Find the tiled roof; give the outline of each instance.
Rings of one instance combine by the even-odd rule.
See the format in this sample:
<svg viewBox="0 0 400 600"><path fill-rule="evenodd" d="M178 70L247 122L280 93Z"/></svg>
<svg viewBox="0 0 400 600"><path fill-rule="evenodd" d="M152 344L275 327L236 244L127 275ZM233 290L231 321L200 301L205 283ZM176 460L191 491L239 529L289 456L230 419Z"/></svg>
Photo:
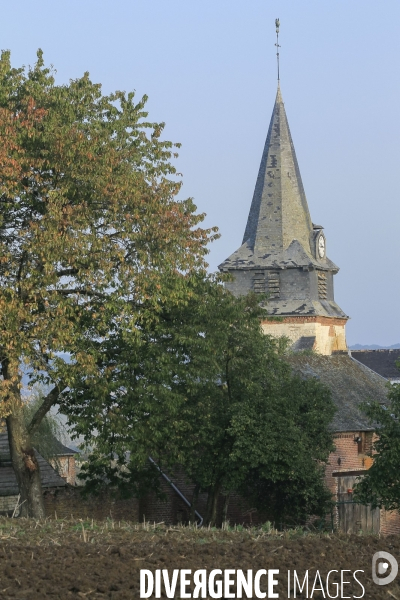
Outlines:
<svg viewBox="0 0 400 600"><path fill-rule="evenodd" d="M236 269L245 268L270 268L274 269L297 268L314 269L338 271L339 269L331 260L327 258L322 261L313 257L310 251L307 252L297 239L293 239L289 246L285 250L273 252L271 248L267 250L264 249L260 250L251 246L248 240L218 267L222 270Z"/></svg>
<svg viewBox="0 0 400 600"><path fill-rule="evenodd" d="M331 429L336 432L367 430L374 429L358 406L364 401L375 400L384 403L387 397L387 384L382 378L344 353L328 356L315 354L311 355L295 354L289 356L288 361L295 371L306 377L315 377L325 384L331 390L333 401L338 409L332 421Z"/></svg>
<svg viewBox="0 0 400 600"><path fill-rule="evenodd" d="M0 496L18 495L19 491L17 481L11 462L10 450L7 433L0 433ZM58 487L63 487L67 485L64 479L60 477L50 464L35 450L35 455L39 464L42 486L43 489Z"/></svg>
<svg viewBox="0 0 400 600"><path fill-rule="evenodd" d="M68 447L61 443L58 439L54 438L53 442L54 454L57 456L65 456L78 454L79 452Z"/></svg>

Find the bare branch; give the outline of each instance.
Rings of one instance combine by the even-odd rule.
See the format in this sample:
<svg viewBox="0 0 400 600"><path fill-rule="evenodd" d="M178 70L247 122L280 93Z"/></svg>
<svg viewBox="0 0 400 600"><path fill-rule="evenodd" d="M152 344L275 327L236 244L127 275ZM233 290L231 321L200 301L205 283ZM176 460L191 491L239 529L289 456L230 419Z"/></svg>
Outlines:
<svg viewBox="0 0 400 600"><path fill-rule="evenodd" d="M43 402L39 408L34 415L30 423L27 428L29 434L32 435L36 432L42 421L45 416L52 406L56 404L59 397L62 391L66 386L61 384L53 388L45 398Z"/></svg>
<svg viewBox="0 0 400 600"><path fill-rule="evenodd" d="M105 294L88 289L84 288L73 288L71 289L67 289L55 290L60 294L66 296L73 294L77 294L85 296L90 296L90 297L94 296L99 298L106 299L108 296Z"/></svg>
<svg viewBox="0 0 400 600"><path fill-rule="evenodd" d="M77 275L79 271L77 268L70 268L66 269L60 270L56 272L56 275L60 277L66 276Z"/></svg>

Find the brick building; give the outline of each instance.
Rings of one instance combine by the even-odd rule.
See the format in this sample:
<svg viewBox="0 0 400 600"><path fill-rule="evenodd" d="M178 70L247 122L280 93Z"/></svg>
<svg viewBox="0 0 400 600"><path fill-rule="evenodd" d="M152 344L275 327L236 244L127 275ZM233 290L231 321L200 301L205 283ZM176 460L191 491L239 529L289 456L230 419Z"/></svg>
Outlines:
<svg viewBox="0 0 400 600"><path fill-rule="evenodd" d="M79 453L63 444L58 440L54 438L54 459L49 461L63 479L70 485L75 486L76 484L76 457Z"/></svg>

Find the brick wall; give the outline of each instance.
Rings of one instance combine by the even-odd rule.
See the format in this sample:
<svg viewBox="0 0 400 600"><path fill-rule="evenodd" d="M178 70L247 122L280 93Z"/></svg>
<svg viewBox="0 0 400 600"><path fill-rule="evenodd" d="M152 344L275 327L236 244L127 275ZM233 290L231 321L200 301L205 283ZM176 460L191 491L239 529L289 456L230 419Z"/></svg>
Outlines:
<svg viewBox="0 0 400 600"><path fill-rule="evenodd" d="M76 485L76 463L74 455L70 455L66 456L61 456L57 457L57 461L50 460L49 462L53 467L66 482L73 486Z"/></svg>
<svg viewBox="0 0 400 600"><path fill-rule="evenodd" d="M274 337L285 336L289 338L292 342L296 342L300 337L315 337L315 349L319 354L330 355L334 352L339 351L347 351L347 347L345 335L345 319L317 317L285 317L283 321L278 323L266 320L262 322L263 332Z"/></svg>
<svg viewBox="0 0 400 600"><path fill-rule="evenodd" d="M380 510L380 531L382 535L393 535L391 534L400 535L400 515L398 511L390 511Z"/></svg>
<svg viewBox="0 0 400 600"><path fill-rule="evenodd" d="M0 515L3 514L12 514L17 504L19 496L15 495L16 496L0 496ZM20 511L18 510L16 514L18 515Z"/></svg>
<svg viewBox="0 0 400 600"><path fill-rule="evenodd" d="M372 432L366 435L366 432L355 431L335 434L334 437L335 450L330 454L325 473L325 478L327 486L333 494L335 501L338 499L338 479L337 474L340 473L344 474L366 470L371 464L371 459L365 455L365 452L370 451L372 442ZM335 506L334 513L334 524L337 528L339 522L338 515L338 510ZM361 437L363 445L354 440Z"/></svg>
<svg viewBox="0 0 400 600"><path fill-rule="evenodd" d="M167 501L160 500L151 494L147 496L140 501L140 521L144 520L152 522L163 522L166 524L188 523L190 519L190 509L179 496L165 480L161 477L161 487L164 494L166 495ZM237 494L232 494L229 499L227 515L227 520L232 524L243 524L247 525L256 524L263 522L263 517L253 508L248 503L245 499ZM188 482L182 470L177 469L174 473L169 472L168 475L173 482L191 503L193 498L194 485ZM204 518L206 511L207 494L201 494L197 500L196 509L200 515ZM221 525L223 517L223 510L225 498L221 495L219 499L217 510L217 524Z"/></svg>
<svg viewBox="0 0 400 600"><path fill-rule="evenodd" d="M157 499L153 493L142 499L117 500L106 494L100 497L85 499L81 496L79 488L68 487L63 489L49 490L44 492L45 507L47 516L61 518L70 517L101 520L108 518L119 520L162 522L166 524L188 523L190 518L190 509L165 480L160 476L162 489L167 501ZM335 451L331 453L326 469L326 482L335 499L337 499L338 487L338 475L361 473L371 467L372 459L365 455L372 450L373 436L372 432L352 431L334 435ZM234 493L229 500L227 518L231 524L256 525L265 521L265 517L250 506L245 499ZM400 534L400 516L398 512L388 512L381 510L381 535ZM168 474L174 483L191 503L193 497L194 485L188 482L182 470L177 469ZM17 501L17 495L8 497L0 497L0 513L13 511ZM196 507L198 512L205 517L207 494L201 494ZM217 523L221 525L224 500L221 496L218 504ZM338 514L336 509L334 516L336 527L338 524Z"/></svg>
<svg viewBox="0 0 400 600"><path fill-rule="evenodd" d="M50 490L44 492L44 500L46 513L47 517L68 518L72 517L76 518L102 520L109 518L116 520L139 521L139 504L138 500L134 498L121 500L115 499L110 495L106 493L98 497L83 498L78 488L69 487Z"/></svg>
<svg viewBox="0 0 400 600"><path fill-rule="evenodd" d="M335 499L337 499L338 489L338 473L345 475L368 470L373 463L373 459L366 455L372 451L372 446L377 436L372 432L351 431L334 435L335 451L331 453L326 470L326 482ZM382 510L380 512L380 533L383 535L400 534L400 515L397 511L389 512ZM338 511L335 507L334 516L334 524L338 527ZM355 441L357 437L361 441Z"/></svg>

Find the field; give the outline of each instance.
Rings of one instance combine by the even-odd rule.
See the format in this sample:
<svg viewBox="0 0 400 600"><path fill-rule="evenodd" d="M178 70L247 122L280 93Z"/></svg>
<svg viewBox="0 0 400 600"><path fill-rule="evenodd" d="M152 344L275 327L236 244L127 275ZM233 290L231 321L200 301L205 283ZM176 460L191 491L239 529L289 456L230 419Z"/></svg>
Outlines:
<svg viewBox="0 0 400 600"><path fill-rule="evenodd" d="M396 537L381 538L363 535L346 537L333 534L319 534L306 531L292 531L281 533L265 529L239 530L220 530L177 527L167 527L162 524L136 525L132 523L46 520L42 522L27 520L0 518L0 599L12 598L29 600L46 598L65 599L128 599L139 598L139 581L140 569L148 569L153 572L157 569L190 569L194 571L198 569L240 569L245 570L279 569L277 590L280 598L288 598L287 571L296 571L303 581L305 571L309 569L310 595L317 569L321 575L322 589L311 596L297 591L297 598L323 598L326 593L326 576L331 569L339 571L336 581L340 581L340 570L346 570L343 580L352 582L344 585L343 595L349 597L357 596L375 600L394 598L400 600L400 576L390 585L378 586L372 582L371 565L373 553L383 550L389 552L396 558L400 559L400 540ZM329 593L335 598L335 577L331 577ZM366 591L353 579L352 571L364 570L356 575ZM292 582L289 586L290 597L294 597ZM266 584L266 576L261 581L261 590ZM174 597L180 598L179 586Z"/></svg>

